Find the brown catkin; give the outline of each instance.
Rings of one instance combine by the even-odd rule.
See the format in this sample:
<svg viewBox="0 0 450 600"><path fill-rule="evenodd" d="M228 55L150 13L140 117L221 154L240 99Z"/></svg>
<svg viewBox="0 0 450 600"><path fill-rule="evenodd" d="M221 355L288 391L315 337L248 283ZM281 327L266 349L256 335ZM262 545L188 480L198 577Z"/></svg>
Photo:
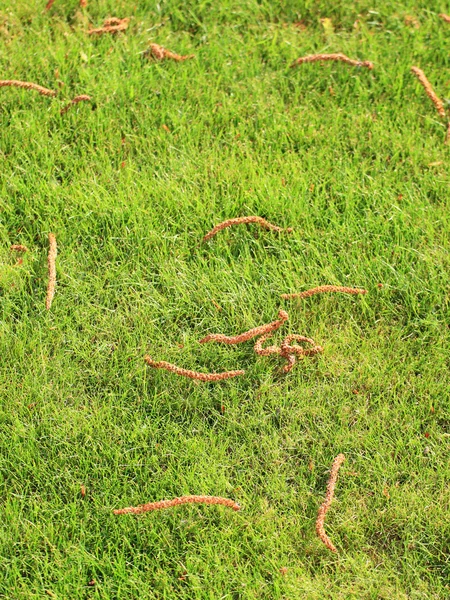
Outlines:
<svg viewBox="0 0 450 600"><path fill-rule="evenodd" d="M291 66L292 67L305 63L315 62L320 61L336 61L343 62L352 66L361 67L365 67L372 71L373 67L373 63L369 61L363 61L353 60L341 53L337 53L333 54L320 54L308 55L303 57L297 58Z"/></svg>
<svg viewBox="0 0 450 600"><path fill-rule="evenodd" d="M168 500L153 502L135 507L129 507L113 510L113 514L139 514L150 511L164 509L179 505L191 503L198 503L214 505L214 504L218 504L229 507L236 511L240 510L240 505L230 499L212 496L191 495L189 496L183 496Z"/></svg>
<svg viewBox="0 0 450 600"><path fill-rule="evenodd" d="M324 501L319 509L316 524L316 532L319 537L327 547L329 549L333 552L337 552L336 548L326 534L324 528L325 517L333 499L339 469L345 459L344 454L339 454L334 460L332 466L329 480L327 486L326 496Z"/></svg>
<svg viewBox="0 0 450 600"><path fill-rule="evenodd" d="M10 246L10 250L12 251L23 252L27 252L28 250L27 246L19 244L14 244Z"/></svg>
<svg viewBox="0 0 450 600"><path fill-rule="evenodd" d="M435 93L430 83L424 73L420 68L414 66L411 67L411 71L418 79L421 84L424 88L426 93L431 100L435 106L439 114L444 119L446 115L443 104L439 97Z"/></svg>
<svg viewBox="0 0 450 600"><path fill-rule="evenodd" d="M313 339L303 336L295 334L289 334L283 341L281 345L281 353L283 356L291 354L295 354L301 356L312 356L318 353L323 352L323 348L319 345L317 345ZM291 345L291 341L298 341L308 343L312 345L312 348L304 348L300 346L296 345Z"/></svg>
<svg viewBox="0 0 450 600"><path fill-rule="evenodd" d="M36 90L39 94L50 97L56 97L56 91L45 88L39 85L34 83L15 80L0 80L0 87L16 87L23 88L29 90Z"/></svg>
<svg viewBox="0 0 450 600"><path fill-rule="evenodd" d="M288 313L281 309L278 314L279 319L268 324L259 326L236 336L227 336L223 334L210 334L200 340L199 343L204 343L212 341L220 343L231 344L238 344L249 340L255 337L268 333L276 331L284 322L288 320Z"/></svg>
<svg viewBox="0 0 450 600"><path fill-rule="evenodd" d="M46 5L45 10L49 10L53 4L55 0L48 0L47 4Z"/></svg>
<svg viewBox="0 0 450 600"><path fill-rule="evenodd" d="M56 238L53 233L49 233L49 241L48 264L48 283L46 301L46 309L49 310L51 306L55 293L56 279L56 263L57 249Z"/></svg>
<svg viewBox="0 0 450 600"><path fill-rule="evenodd" d="M446 14L442 13L441 14L440 12L439 17L445 21L445 22L450 23L450 16Z"/></svg>
<svg viewBox="0 0 450 600"><path fill-rule="evenodd" d="M217 225L209 232L204 236L203 241L204 242L210 239L220 231L226 228L230 227L234 225L254 223L258 224L262 227L266 229L274 231L281 232L291 233L293 229L289 227L289 228L284 229L275 225L274 225L263 218L258 216L248 216L246 217L242 217L230 219L223 222Z"/></svg>
<svg viewBox="0 0 450 600"><path fill-rule="evenodd" d="M66 113L72 106L80 102L86 101L90 101L91 97L87 95L79 95L74 98L65 106L61 109L60 114L62 115Z"/></svg>
<svg viewBox="0 0 450 600"><path fill-rule="evenodd" d="M114 17L112 17L105 20L103 27L89 30L88 33L90 35L101 35L105 33L116 33L124 31L128 28L129 18L125 18L121 19Z"/></svg>
<svg viewBox="0 0 450 600"><path fill-rule="evenodd" d="M328 285L320 286L303 292L288 294L282 294L281 298L285 299L300 298L306 298L318 294L328 292L337 292L351 294L355 295L358 294L366 294L368 290L357 288L353 288L340 286Z"/></svg>
<svg viewBox="0 0 450 600"><path fill-rule="evenodd" d="M146 355L144 359L147 364L155 368L159 368L167 370L181 376L184 376L189 378L207 382L210 381L216 381L228 379L245 374L245 370L237 370L218 373L213 373L207 374L185 369L164 361L154 361L150 356Z"/></svg>
<svg viewBox="0 0 450 600"><path fill-rule="evenodd" d="M277 355L281 354L281 347L276 346L274 345L263 348L263 344L273 335L273 332L268 332L260 337L255 341L254 348L255 353L260 356L268 356L273 354L277 354Z"/></svg>
<svg viewBox="0 0 450 600"><path fill-rule="evenodd" d="M447 129L445 141L445 144L450 144L450 120L447 126Z"/></svg>
<svg viewBox="0 0 450 600"><path fill-rule="evenodd" d="M189 55L180 55L164 48L164 47L154 43L151 43L148 49L143 54L147 56L159 60L169 59L180 62L196 57L193 54Z"/></svg>

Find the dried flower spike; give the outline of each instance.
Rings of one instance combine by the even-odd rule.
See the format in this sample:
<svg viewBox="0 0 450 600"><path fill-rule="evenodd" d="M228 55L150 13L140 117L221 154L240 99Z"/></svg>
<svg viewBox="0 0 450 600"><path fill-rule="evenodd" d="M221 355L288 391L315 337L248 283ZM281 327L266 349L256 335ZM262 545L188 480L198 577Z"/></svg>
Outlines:
<svg viewBox="0 0 450 600"><path fill-rule="evenodd" d="M299 356L313 356L316 354L323 352L323 348L320 345L316 345L315 341L310 338L296 334L289 334L283 341L281 345L281 352L282 356L291 354L295 354ZM292 341L298 341L308 343L312 345L312 348L304 348L300 346L291 344Z"/></svg>
<svg viewBox="0 0 450 600"><path fill-rule="evenodd" d="M29 90L36 90L39 94L50 97L56 97L56 91L45 88L39 85L34 83L15 80L0 80L0 87L16 87L23 88Z"/></svg>
<svg viewBox="0 0 450 600"><path fill-rule="evenodd" d="M255 353L261 356L268 356L273 354L277 354L277 355L281 354L281 347L276 346L274 345L263 348L263 344L270 338L271 338L274 332L269 332L262 335L255 341L254 348Z"/></svg>
<svg viewBox="0 0 450 600"><path fill-rule="evenodd" d="M325 517L333 499L339 469L345 459L344 454L339 454L334 460L332 466L329 480L327 486L326 497L318 512L318 516L316 522L316 532L319 537L327 547L329 549L333 552L337 552L336 548L326 534L324 528Z"/></svg>
<svg viewBox="0 0 450 600"><path fill-rule="evenodd" d="M305 63L315 62L320 61L336 61L343 62L352 66L361 67L365 67L372 71L373 67L373 63L369 61L361 61L353 60L341 53L337 53L333 54L322 54L308 55L303 57L297 58L291 66L292 67Z"/></svg>
<svg viewBox="0 0 450 600"><path fill-rule="evenodd" d="M228 344L238 344L249 340L260 335L276 331L284 322L288 320L288 313L281 309L278 314L279 319L268 324L259 326L236 336L227 336L223 334L210 334L200 340L199 343L205 343L211 341Z"/></svg>
<svg viewBox="0 0 450 600"><path fill-rule="evenodd" d="M281 298L285 299L300 298L306 298L318 294L328 292L336 292L352 294L366 294L368 290L357 288L344 287L340 286L327 285L321 286L299 293L285 294L281 294Z"/></svg>
<svg viewBox="0 0 450 600"><path fill-rule="evenodd" d="M445 22L450 23L450 16L446 14L442 13L441 14L440 12L439 17L442 18Z"/></svg>
<svg viewBox="0 0 450 600"><path fill-rule="evenodd" d="M435 106L439 114L444 119L446 115L443 104L439 97L435 93L430 83L424 73L420 68L414 66L411 67L411 71L418 79L421 84L424 88L426 93L431 100Z"/></svg>
<svg viewBox="0 0 450 600"><path fill-rule="evenodd" d="M274 231L290 233L294 230L290 227L285 229L272 224L266 220L261 217L257 216L249 216L245 217L242 217L230 219L223 222L217 225L209 232L203 237L203 243L210 239L220 231L231 226L241 224L257 223L262 227L266 229Z"/></svg>
<svg viewBox="0 0 450 600"><path fill-rule="evenodd" d="M218 504L226 506L236 511L240 511L240 505L230 499L212 496L190 495L175 498L171 500L166 500L153 502L135 507L129 507L113 510L113 514L140 514L150 511L164 509L183 504L194 503L211 504L209 505Z"/></svg>
<svg viewBox="0 0 450 600"><path fill-rule="evenodd" d="M219 373L213 373L207 374L181 368L165 361L153 361L148 355L143 358L147 364L155 368L161 368L182 376L202 381L217 381L231 378L245 374L245 370L238 370Z"/></svg>
<svg viewBox="0 0 450 600"><path fill-rule="evenodd" d="M53 4L55 0L48 0L47 4L46 5L45 10L49 10Z"/></svg>
<svg viewBox="0 0 450 600"><path fill-rule="evenodd" d="M53 233L49 233L49 242L48 265L48 277L49 277L47 290L46 303L46 309L49 310L51 306L55 293L56 279L56 263L57 249L56 238Z"/></svg>
<svg viewBox="0 0 450 600"><path fill-rule="evenodd" d="M116 33L124 31L128 28L129 18L125 18L121 19L114 17L112 17L105 20L103 27L89 30L88 33L90 35L101 35L105 33Z"/></svg>
<svg viewBox="0 0 450 600"><path fill-rule="evenodd" d="M144 53L145 56L159 60L169 59L180 62L196 57L193 54L189 55L180 55L164 48L164 47L154 43L151 43L148 49Z"/></svg>
<svg viewBox="0 0 450 600"><path fill-rule="evenodd" d="M72 106L80 102L86 101L90 101L91 97L87 95L79 95L74 98L65 106L61 109L60 114L62 115L66 113Z"/></svg>
<svg viewBox="0 0 450 600"><path fill-rule="evenodd" d="M10 246L10 250L12 251L23 252L27 252L28 250L28 248L24 245L18 244L14 244Z"/></svg>

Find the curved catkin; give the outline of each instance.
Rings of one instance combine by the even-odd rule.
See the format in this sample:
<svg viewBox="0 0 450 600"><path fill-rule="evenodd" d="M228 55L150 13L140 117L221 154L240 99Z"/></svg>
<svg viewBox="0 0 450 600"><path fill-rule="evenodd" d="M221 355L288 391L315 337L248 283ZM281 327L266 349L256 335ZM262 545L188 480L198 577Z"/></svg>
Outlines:
<svg viewBox="0 0 450 600"><path fill-rule="evenodd" d="M273 335L272 331L262 335L255 341L254 348L255 353L260 356L269 356L273 354L277 354L277 355L281 354L281 347L276 346L274 345L263 348L263 344Z"/></svg>
<svg viewBox="0 0 450 600"><path fill-rule="evenodd" d="M317 294L329 292L335 292L351 294L355 295L360 294L366 294L367 290L358 288L354 288L339 286L329 285L325 285L310 289L300 293L284 294L281 295L281 298L285 299L302 298L306 298Z"/></svg>
<svg viewBox="0 0 450 600"><path fill-rule="evenodd" d="M441 14L440 12L439 17L445 21L445 22L450 23L450 16L446 14L442 13Z"/></svg>
<svg viewBox="0 0 450 600"><path fill-rule="evenodd" d="M268 324L259 326L236 336L227 336L223 334L210 334L199 341L199 343L206 343L211 341L228 344L238 344L249 340L258 336L276 331L284 322L288 320L288 313L281 309L278 314L279 319Z"/></svg>
<svg viewBox="0 0 450 600"><path fill-rule="evenodd" d="M39 85L34 83L15 80L0 80L0 87L16 87L25 89L30 90L35 90L40 94L44 96L51 97L56 97L56 91L45 88Z"/></svg>
<svg viewBox="0 0 450 600"><path fill-rule="evenodd" d="M193 54L189 55L180 55L164 48L164 47L154 43L151 43L148 49L144 53L145 56L159 60L169 59L173 60L177 62L182 62L186 60L191 59L195 57Z"/></svg>
<svg viewBox="0 0 450 600"><path fill-rule="evenodd" d="M67 104L61 109L60 114L62 115L66 113L72 106L80 102L87 101L91 101L91 97L87 95L79 95L74 98Z"/></svg>
<svg viewBox="0 0 450 600"><path fill-rule="evenodd" d="M48 283L46 301L46 308L48 311L51 307L53 299L55 294L56 280L56 263L57 249L56 238L53 233L49 233L49 241L48 264Z"/></svg>
<svg viewBox="0 0 450 600"><path fill-rule="evenodd" d="M208 504L211 505L218 504L229 507L236 511L240 510L240 505L230 499L212 496L191 495L189 496L183 496L168 500L153 502L135 507L129 507L113 510L113 513L117 515L122 514L140 514L146 512L157 510L164 509L183 504L194 503Z"/></svg>
<svg viewBox="0 0 450 600"><path fill-rule="evenodd" d="M336 53L332 54L319 54L309 55L299 58L290 66L293 67L304 63L308 63L322 61L334 61L343 62L352 66L361 67L365 67L372 71L373 67L373 63L369 61L360 61L351 59L345 55L341 53Z"/></svg>
<svg viewBox="0 0 450 600"><path fill-rule="evenodd" d="M242 217L230 219L223 222L217 225L209 232L205 235L202 241L205 242L212 238L214 236L220 231L227 228L235 225L244 224L255 223L266 229L278 232L283 232L290 233L294 230L291 227L284 229L275 225L274 225L261 217L257 216L248 216L246 217Z"/></svg>
<svg viewBox="0 0 450 600"><path fill-rule="evenodd" d="M337 552L336 548L326 534L324 528L325 517L333 499L339 469L345 459L344 454L339 454L334 460L332 466L329 480L327 486L326 496L324 501L319 509L316 524L316 532L319 537L327 547L329 549L333 552Z"/></svg>
<svg viewBox="0 0 450 600"><path fill-rule="evenodd" d="M150 366L167 370L181 376L184 376L193 379L207 382L212 381L216 381L228 379L245 374L245 370L237 370L218 373L213 373L207 374L185 369L164 361L154 361L150 356L146 355L144 358L145 362Z"/></svg>
<svg viewBox="0 0 450 600"><path fill-rule="evenodd" d="M313 356L316 354L323 352L323 348L319 345L317 345L313 339L303 336L296 334L289 334L283 341L281 345L281 353L283 356L291 354L295 354L301 356ZM310 348L304 348L300 346L291 344L292 341L297 341L311 344L313 346Z"/></svg>
<svg viewBox="0 0 450 600"><path fill-rule="evenodd" d="M21 252L27 252L28 250L27 246L19 244L14 244L10 246L10 250L12 251Z"/></svg>
<svg viewBox="0 0 450 600"><path fill-rule="evenodd" d="M110 17L104 21L103 27L89 30L87 35L101 35L105 33L112 33L112 34L125 31L128 27L129 22L130 18L125 18L121 19L116 17Z"/></svg>
<svg viewBox="0 0 450 600"><path fill-rule="evenodd" d="M445 109L441 100L436 94L433 89L430 83L424 73L420 68L414 66L411 67L411 71L418 79L421 84L424 88L427 95L431 100L435 106L441 118L445 118L446 116Z"/></svg>

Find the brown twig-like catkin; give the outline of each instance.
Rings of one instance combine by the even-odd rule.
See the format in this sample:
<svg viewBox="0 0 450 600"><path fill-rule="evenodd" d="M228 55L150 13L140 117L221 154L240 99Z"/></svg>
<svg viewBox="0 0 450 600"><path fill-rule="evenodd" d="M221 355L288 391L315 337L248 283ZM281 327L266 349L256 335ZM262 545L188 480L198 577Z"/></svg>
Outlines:
<svg viewBox="0 0 450 600"><path fill-rule="evenodd" d="M45 10L49 10L53 4L55 0L48 0L47 4L46 5Z"/></svg>
<svg viewBox="0 0 450 600"><path fill-rule="evenodd" d="M447 126L447 129L445 141L445 144L450 144L450 120Z"/></svg>
<svg viewBox="0 0 450 600"><path fill-rule="evenodd" d="M113 514L139 514L150 511L164 509L183 504L194 503L210 504L211 505L218 504L229 507L236 511L240 510L240 505L230 499L212 496L192 495L188 496L183 496L168 500L153 502L135 507L129 507L113 510Z"/></svg>
<svg viewBox="0 0 450 600"><path fill-rule="evenodd" d="M128 28L129 18L125 18L121 19L114 17L112 17L105 20L103 27L89 30L88 33L90 35L101 35L105 33L116 33L124 31Z"/></svg>
<svg viewBox="0 0 450 600"><path fill-rule="evenodd" d="M450 16L446 14L442 13L441 14L440 12L439 17L445 21L445 22L450 23Z"/></svg>
<svg viewBox="0 0 450 600"><path fill-rule="evenodd" d="M14 244L10 246L10 250L12 251L23 252L27 252L28 250L27 246L19 244Z"/></svg>
<svg viewBox="0 0 450 600"><path fill-rule="evenodd" d="M193 54L189 55L180 55L164 48L164 47L154 43L151 43L148 49L144 53L144 55L150 57L154 58L158 60L170 59L179 62L196 57Z"/></svg>
<svg viewBox="0 0 450 600"><path fill-rule="evenodd" d="M446 115L443 104L439 97L435 93L430 83L424 73L420 68L414 66L411 67L411 71L418 79L421 84L424 88L428 96L431 100L435 106L439 114L444 119Z"/></svg>
<svg viewBox="0 0 450 600"><path fill-rule="evenodd" d="M254 352L260 356L268 356L274 354L281 354L281 347L273 345L263 348L263 344L270 338L272 337L273 333L272 331L260 336L255 342L254 347Z"/></svg>
<svg viewBox="0 0 450 600"><path fill-rule="evenodd" d="M279 319L268 324L259 326L236 336L227 336L223 334L209 334L198 342L200 343L204 343L212 341L220 343L231 344L238 344L249 340L255 337L268 333L276 331L284 322L288 320L288 313L281 309L278 314Z"/></svg>
<svg viewBox="0 0 450 600"><path fill-rule="evenodd" d="M218 373L213 373L207 374L185 369L164 361L155 361L148 355L143 358L147 364L155 368L161 368L185 377L202 381L217 381L231 378L245 374L245 370L237 370Z"/></svg>
<svg viewBox="0 0 450 600"><path fill-rule="evenodd" d="M23 88L29 90L36 90L39 94L50 97L56 97L56 91L45 88L39 85L34 83L15 80L0 80L0 87L16 87Z"/></svg>
<svg viewBox="0 0 450 600"><path fill-rule="evenodd" d="M223 222L217 225L209 232L203 237L203 243L210 239L220 231L231 226L241 224L257 223L262 227L266 229L274 231L281 232L291 233L293 229L289 227L285 229L272 224L263 218L258 216L249 216L245 217L242 217L230 219Z"/></svg>
<svg viewBox="0 0 450 600"><path fill-rule="evenodd" d="M363 61L353 60L341 53L337 53L333 54L320 54L308 55L303 57L297 58L291 66L292 67L305 63L315 62L320 61L336 61L343 62L352 66L361 67L365 67L372 71L373 67L373 63L369 61Z"/></svg>
<svg viewBox="0 0 450 600"><path fill-rule="evenodd" d="M333 552L337 552L336 548L326 534L324 528L325 517L333 499L339 469L345 459L344 454L339 454L334 460L332 466L329 480L327 486L326 497L318 512L316 523L316 532L319 537L327 547L329 549Z"/></svg>
<svg viewBox="0 0 450 600"><path fill-rule="evenodd" d="M291 354L295 354L301 356L313 356L316 354L323 352L323 348L319 345L317 345L313 339L303 336L296 334L289 334L283 341L281 345L281 353L283 356ZM300 346L291 344L292 341L298 341L308 343L312 345L312 348L304 348Z"/></svg>
<svg viewBox="0 0 450 600"><path fill-rule="evenodd" d="M91 97L87 95L79 95L74 98L65 106L61 109L60 114L62 115L66 113L72 106L80 102L86 101L90 101Z"/></svg>
<svg viewBox="0 0 450 600"><path fill-rule="evenodd" d="M56 238L53 233L49 233L49 241L48 264L48 283L46 301L46 309L49 310L51 306L55 293L56 279L56 263L57 249Z"/></svg>
<svg viewBox="0 0 450 600"><path fill-rule="evenodd" d="M353 288L340 286L328 285L321 286L302 292L298 293L286 294L282 294L281 298L285 299L300 298L306 298L318 294L328 292L336 292L352 294L366 294L368 290L357 288Z"/></svg>

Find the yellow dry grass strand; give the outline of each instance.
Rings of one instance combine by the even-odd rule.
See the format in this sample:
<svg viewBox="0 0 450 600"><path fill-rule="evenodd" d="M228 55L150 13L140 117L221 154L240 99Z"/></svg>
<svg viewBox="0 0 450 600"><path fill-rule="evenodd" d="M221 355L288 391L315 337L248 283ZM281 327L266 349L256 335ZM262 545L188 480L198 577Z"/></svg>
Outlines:
<svg viewBox="0 0 450 600"><path fill-rule="evenodd" d="M48 266L48 283L46 299L46 308L48 311L51 307L53 299L55 294L56 282L56 267L57 247L56 238L53 233L49 233L48 237L49 239Z"/></svg>
<svg viewBox="0 0 450 600"><path fill-rule="evenodd" d="M421 84L424 88L427 95L431 100L435 106L441 118L445 118L446 116L444 105L440 99L436 94L433 89L430 83L424 73L420 68L414 66L411 67L411 71L418 79Z"/></svg>
<svg viewBox="0 0 450 600"><path fill-rule="evenodd" d="M91 97L87 95L79 95L74 98L65 106L61 109L60 114L62 115L66 113L72 106L80 102L89 101L91 101Z"/></svg>
<svg viewBox="0 0 450 600"><path fill-rule="evenodd" d="M14 244L10 246L10 250L12 251L21 252L26 252L28 251L28 247L24 245L20 244Z"/></svg>
<svg viewBox="0 0 450 600"><path fill-rule="evenodd" d="M367 290L359 288L353 288L342 286L326 285L310 289L303 292L287 294L282 294L281 298L285 299L302 298L306 298L318 294L322 293L335 292L351 294L355 295L360 294L366 294Z"/></svg>
<svg viewBox="0 0 450 600"><path fill-rule="evenodd" d="M336 61L345 63L352 66L361 67L365 67L372 71L373 67L373 63L369 61L360 61L351 59L345 55L341 53L336 53L332 54L317 54L304 56L297 59L291 65L291 67L306 63L318 62L327 61Z"/></svg>
<svg viewBox="0 0 450 600"><path fill-rule="evenodd" d="M154 368L158 368L167 370L181 376L206 382L225 380L246 374L244 370L237 370L218 373L203 373L185 369L164 361L154 361L150 356L146 355L144 358L145 362L150 366Z"/></svg>
<svg viewBox="0 0 450 600"><path fill-rule="evenodd" d="M193 54L189 55L180 55L169 50L155 43L150 43L148 50L144 54L155 59L160 60L169 59L173 60L177 62L182 62L186 60L191 59L195 57Z"/></svg>
<svg viewBox="0 0 450 600"><path fill-rule="evenodd" d="M149 503L135 507L129 507L113 510L113 513L117 515L124 514L140 514L151 511L164 509L184 504L189 504L198 503L212 505L223 505L237 511L241 509L240 505L232 500L226 498L213 496L192 495L174 498L170 500L165 500Z"/></svg>
<svg viewBox="0 0 450 600"><path fill-rule="evenodd" d="M336 548L326 534L324 528L326 514L330 507L333 499L339 469L345 459L345 454L340 454L334 459L331 469L330 476L327 486L326 496L324 501L319 509L316 524L316 533L329 550L333 552L337 552Z"/></svg>
<svg viewBox="0 0 450 600"><path fill-rule="evenodd" d="M290 233L294 230L291 227L284 229L273 224L269 222L265 219L261 217L257 216L248 216L244 217L240 217L227 220L217 225L209 232L205 235L202 241L205 242L212 238L214 236L220 231L227 228L235 225L255 223L266 229L278 232L283 232Z"/></svg>
<svg viewBox="0 0 450 600"><path fill-rule="evenodd" d="M278 314L279 319L270 323L256 327L236 336L227 336L223 334L210 334L200 340L199 343L203 344L211 341L219 343L232 344L238 344L249 340L255 337L276 331L289 317L287 312L281 309Z"/></svg>
<svg viewBox="0 0 450 600"><path fill-rule="evenodd" d="M35 90L40 94L44 96L51 97L56 97L56 91L45 88L37 84L29 82L14 80L0 80L0 87L16 87L25 89L30 90Z"/></svg>

